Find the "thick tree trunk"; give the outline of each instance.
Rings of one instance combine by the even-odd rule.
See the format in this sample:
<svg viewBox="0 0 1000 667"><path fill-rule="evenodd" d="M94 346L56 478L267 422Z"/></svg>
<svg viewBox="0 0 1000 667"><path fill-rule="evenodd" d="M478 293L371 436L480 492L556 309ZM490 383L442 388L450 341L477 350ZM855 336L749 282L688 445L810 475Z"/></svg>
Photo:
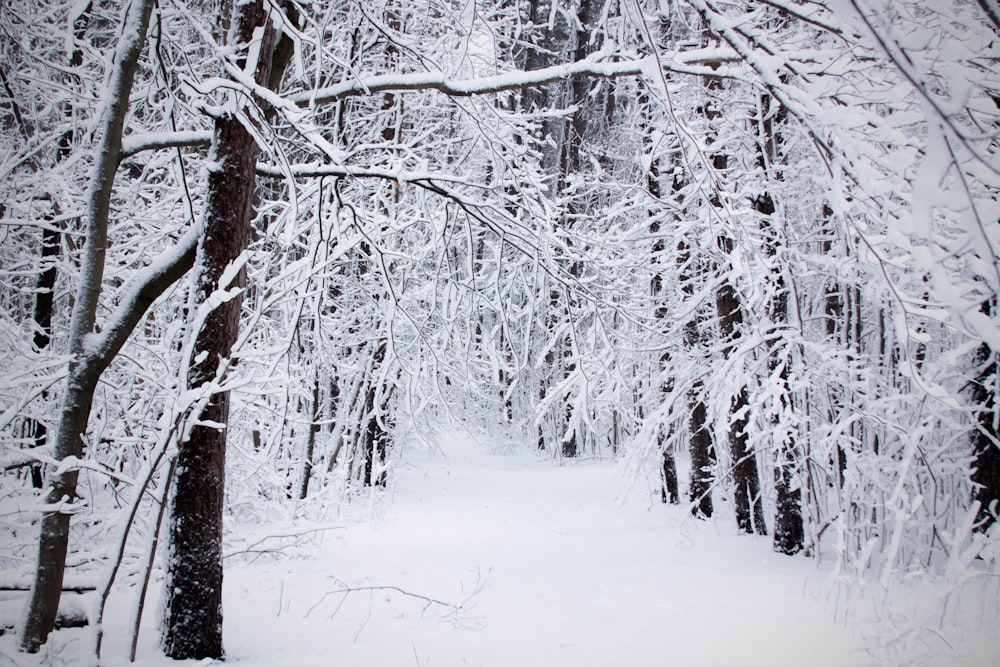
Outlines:
<svg viewBox="0 0 1000 667"><path fill-rule="evenodd" d="M178 659L222 657L221 560L222 515L224 494L225 432L222 428L202 423L192 429L189 439L179 447L169 527L169 549L163 646L165 655ZM204 239L200 245L195 274L196 303L202 303L220 287L243 289L246 274L242 270L232 285L217 284L227 266L236 260L248 244L252 194L255 182L254 169L258 147L240 120L228 115L216 121L211 161L218 166L209 174ZM189 386L196 388L214 380L222 364L227 362L238 332L242 299L239 294L218 306L206 319L195 343L195 355L207 355L190 370ZM200 422L224 425L228 423L229 393L223 391L214 395L199 417Z"/></svg>
<svg viewBox="0 0 1000 667"><path fill-rule="evenodd" d="M226 434L229 414L229 392L215 393L199 417L200 424L192 429L188 440L179 446L168 530L169 540L161 648L168 657L179 659L221 658L223 654L222 633L222 548ZM239 270L230 284L219 284L223 274L247 248L254 211L255 166L259 148L242 120L231 112L216 119L211 152L204 217L204 232L193 278L195 303L203 303L218 290L233 290L229 298L210 312L197 336L194 348L195 357L204 356L189 372L188 383L192 389L222 379L238 334L243 290L246 279L245 269ZM249 63L258 84L276 83L271 70L278 32L268 24L268 9L262 0L235 3L230 38L233 47L249 48L253 40L260 40L257 63ZM262 35L254 35L263 27Z"/></svg>

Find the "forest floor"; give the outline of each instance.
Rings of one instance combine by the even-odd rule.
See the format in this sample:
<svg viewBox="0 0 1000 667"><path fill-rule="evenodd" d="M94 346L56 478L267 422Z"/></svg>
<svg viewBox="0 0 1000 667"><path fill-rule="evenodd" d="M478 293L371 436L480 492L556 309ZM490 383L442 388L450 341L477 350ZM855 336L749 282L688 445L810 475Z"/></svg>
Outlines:
<svg viewBox="0 0 1000 667"><path fill-rule="evenodd" d="M833 575L833 560L775 555L767 538L737 535L729 512L705 523L690 519L684 508L661 505L658 490L644 481L627 493L618 465L608 460L578 459L559 464L528 451L493 453L467 436L445 436L431 448L408 446L396 468L392 485L384 496L358 502L371 517L323 524L301 522L280 531L237 525L226 568L225 625L227 664L242 666L443 667L716 665L841 667L896 664L1000 665L1000 640L995 633L995 607L968 610L980 622L976 628L944 627L921 633L899 609L892 614ZM0 660L15 659L18 664L77 664L89 643L84 630L61 630L38 659L12 655L10 636L0 638ZM126 666L128 632L115 630L115 618L127 618L133 603L126 591L111 599L104 665ZM139 665L177 665L161 657L152 620L145 618L139 646Z"/></svg>

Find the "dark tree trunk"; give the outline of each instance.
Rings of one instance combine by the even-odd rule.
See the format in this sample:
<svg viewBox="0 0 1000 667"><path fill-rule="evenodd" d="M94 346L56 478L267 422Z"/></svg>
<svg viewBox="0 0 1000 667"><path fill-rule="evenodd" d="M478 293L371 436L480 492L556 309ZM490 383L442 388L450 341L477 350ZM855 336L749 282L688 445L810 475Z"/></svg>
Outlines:
<svg viewBox="0 0 1000 667"><path fill-rule="evenodd" d="M691 473L689 491L689 498L692 504L692 514L698 518L710 518L713 513L713 502L711 492L715 459L712 449L712 440L707 421L707 409L701 398L694 398L689 420ZM701 383L691 391L696 396L701 392Z"/></svg>
<svg viewBox="0 0 1000 667"><path fill-rule="evenodd" d="M661 493L663 502L671 504L679 504L679 489L675 458L674 459L673 453L666 444L661 442L660 446L662 450L662 477L663 487Z"/></svg>
<svg viewBox="0 0 1000 667"><path fill-rule="evenodd" d="M667 320L669 314L667 306L663 301L663 280L660 265L666 245L661 233L660 224L655 218L649 225L650 234L654 239L651 259L656 271L651 280L650 291L655 303L654 308L654 317L659 324L660 333L665 333L668 326ZM661 496L664 503L679 504L679 488L674 454L668 437L664 437L662 430L658 430L658 446L661 452L662 462L662 483ZM661 195L659 158L654 158L650 163L650 167L647 177L647 191L653 199L659 199ZM660 354L659 363L661 371L670 364L670 356L668 352ZM672 390L671 381L661 388L661 395L668 395ZM649 103L647 95L641 94L640 105L644 106Z"/></svg>
<svg viewBox="0 0 1000 667"><path fill-rule="evenodd" d="M830 341L843 346L847 338L843 331L845 327L845 287L838 278L833 278L824 290L824 310L826 335ZM822 242L823 255L831 256L833 245L831 238L835 233L830 222L834 212L827 203L822 206L823 226L828 238ZM843 442L838 439L836 450L836 467L839 485L843 488L848 461L847 451ZM845 398L842 391L836 391L831 397L831 407L827 420L832 424L839 420L844 408Z"/></svg>
<svg viewBox="0 0 1000 667"><path fill-rule="evenodd" d="M694 382L689 392L688 401L689 414L688 419L690 469L689 499L692 503L691 513L698 518L707 518L712 516L713 506L711 491L714 475L715 458L712 437L707 420L707 408L702 397L703 385L700 379ZM681 289L688 298L694 295L694 280L691 253L686 241L681 241L678 245L677 259ZM695 314L685 325L685 344L690 350L700 351L703 341L701 315ZM698 354L695 359L702 355Z"/></svg>
<svg viewBox="0 0 1000 667"><path fill-rule="evenodd" d="M162 647L166 656L177 659L222 658L222 545L226 431L211 424L229 424L229 392L213 394L186 442L179 444L169 526L168 568L164 591L165 596ZM205 228L193 277L196 303L203 303L219 289L235 290L235 294L212 311L197 334L194 353L205 357L191 368L187 382L193 389L221 378L238 334L246 271L241 269L230 284L218 284L226 268L237 260L248 244L254 208L255 166L259 148L241 120L229 113L216 119L210 158L214 168L209 171L204 217ZM235 3L230 36L236 47L247 48L258 29L265 26L254 79L263 86L272 81L272 62L278 33L268 24L264 0Z"/></svg>
<svg viewBox="0 0 1000 667"><path fill-rule="evenodd" d="M982 343L977 349L975 356L977 375L971 386L971 397L976 409L976 428L972 434L973 453L975 458L971 480L975 486L974 497L980 504L976 524L977 531L985 532L995 523L1000 509L1000 440L998 434L997 390L998 376L997 356L987 343ZM992 303L986 302L982 308L988 315L992 308Z"/></svg>
<svg viewBox="0 0 1000 667"><path fill-rule="evenodd" d="M776 444L776 457L775 483L776 499L775 528L773 547L775 551L788 555L796 554L804 548L805 540L802 508L801 471L796 460L796 444L790 432ZM772 371L777 369L780 388L778 399L784 411L791 412L793 407L793 398L788 388L788 369L790 360L786 351L783 358L778 358L779 350L776 346L769 362ZM787 320L787 303L788 293L779 269L776 278L776 292L772 307L774 323L779 324Z"/></svg>
<svg viewBox="0 0 1000 667"><path fill-rule="evenodd" d="M53 227L46 227L43 231L39 266L43 267L37 278L33 316L35 328L33 342L35 349L41 351L48 348L51 338L54 307L54 291L57 275L56 261L60 251L61 233ZM32 418L27 423L27 434L33 441L33 446L37 448L46 445L48 428L45 422ZM42 464L31 464L30 469L32 486L37 489L43 488ZM42 397L48 397L46 391ZM59 146L62 150L62 140Z"/></svg>
<svg viewBox="0 0 1000 667"><path fill-rule="evenodd" d="M388 434L385 428L385 401L380 399L381 388L377 382L371 381L367 386L362 414L363 418L363 429L360 435L364 461L363 482L365 486L385 487L387 482L386 470L380 470L386 456L388 441ZM371 366L373 373L379 373L384 361L387 342L383 339L376 345Z"/></svg>
<svg viewBox="0 0 1000 667"><path fill-rule="evenodd" d="M224 495L226 434L223 429L203 424L193 427L189 438L179 448L169 528L169 550L163 642L164 654L175 659L222 658L222 543L222 516ZM203 303L218 287L242 289L246 279L242 270L232 285L217 285L225 268L239 256L248 243L257 145L240 120L230 116L217 119L211 159L219 166L209 174L205 237L201 243L195 275L196 302ZM211 311L196 339L195 355L204 353L208 356L190 369L189 386L196 388L214 380L222 365L227 362L238 333L242 296L235 296ZM199 417L199 421L228 424L229 393L221 392L214 395Z"/></svg>
<svg viewBox="0 0 1000 667"><path fill-rule="evenodd" d="M773 550L791 556L801 551L804 546L804 532L801 499L801 489L795 473L796 464L790 446L781 446L778 451L777 469L775 473L776 499L775 531L773 541Z"/></svg>
<svg viewBox="0 0 1000 667"><path fill-rule="evenodd" d="M311 413L312 417L307 436L303 465L303 469L297 496L299 500L304 500L308 496L308 492L311 474L312 474L316 437L320 430L320 380L318 372L314 378L312 392Z"/></svg>
<svg viewBox="0 0 1000 667"><path fill-rule="evenodd" d="M786 433L779 425L775 416L775 431L781 439L775 443L776 455L775 483L776 497L775 532L772 545L775 551L789 555L797 553L804 548L804 529L801 498L801 478L803 474L797 465L796 444L791 429ZM773 219L776 209L774 200L769 192L763 192L752 203L760 218L760 227L767 246L767 253L772 262L769 279L773 290L770 307L772 323L776 330L788 326L789 319L788 310L789 289L786 283L782 257L778 253L786 244L775 228ZM761 132L764 142L759 148L758 164L765 173L770 172L774 182L782 179L782 173L772 167L777 161L781 140L780 127L788 113L782 107L772 116L770 112L772 102L770 96L764 95L761 99ZM789 345L772 340L768 365L772 374L777 373L778 390L777 395L778 407L782 413L791 413L793 409L793 396L789 388L789 368L792 362Z"/></svg>
<svg viewBox="0 0 1000 667"><path fill-rule="evenodd" d="M755 453L749 446L747 429L748 425L749 399L746 387L742 385L732 400L730 408L729 440L734 490L734 502L738 528L741 532L767 534L763 511L758 470ZM737 340L741 337L743 318L741 305L734 289L729 282L724 282L716 289L716 303L720 332L724 341L723 356L728 359ZM721 251L728 254L733 251L732 240L722 237L719 241Z"/></svg>

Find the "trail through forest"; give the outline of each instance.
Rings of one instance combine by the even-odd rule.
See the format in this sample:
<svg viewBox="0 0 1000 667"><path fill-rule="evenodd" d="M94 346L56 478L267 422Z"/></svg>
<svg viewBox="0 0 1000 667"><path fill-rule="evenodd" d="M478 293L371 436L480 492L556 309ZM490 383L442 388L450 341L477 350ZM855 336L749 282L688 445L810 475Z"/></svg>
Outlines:
<svg viewBox="0 0 1000 667"><path fill-rule="evenodd" d="M773 554L768 540L739 536L724 518L706 524L689 520L684 509L660 505L654 489L644 486L620 499L623 484L613 461L581 459L560 465L529 452L497 454L461 435L435 442L436 451L411 445L403 454L389 496L376 503L377 518L326 531L318 554L308 545L274 538L251 546L256 558L226 568L226 635L228 661L242 665L577 665L819 665L844 666L874 664L855 633L834 618L833 607L821 600L829 570L810 560ZM148 630L146 655L156 660L155 632Z"/></svg>
<svg viewBox="0 0 1000 667"><path fill-rule="evenodd" d="M978 604L967 594L960 600L967 626L918 627L936 608L912 591L911 604L879 605L875 596L837 580L831 555L817 560L775 554L768 539L739 535L724 499L717 519L704 522L690 519L685 506L663 506L653 477L626 492L620 463L584 458L556 462L527 448L489 446L467 435L444 435L427 444L411 441L399 454L389 488L351 502L353 516L255 520L249 515L229 523L224 593L227 664L245 667L360 665L489 666L755 666L996 665L1000 644L990 629L994 596L988 590ZM58 631L39 656L25 656L0 643L0 655L21 664L75 665L88 663L88 629ZM125 667L136 588L121 585L110 599L104 666ZM136 663L158 667L177 664L160 653L154 613L145 614ZM150 591L158 598L159 582Z"/></svg>

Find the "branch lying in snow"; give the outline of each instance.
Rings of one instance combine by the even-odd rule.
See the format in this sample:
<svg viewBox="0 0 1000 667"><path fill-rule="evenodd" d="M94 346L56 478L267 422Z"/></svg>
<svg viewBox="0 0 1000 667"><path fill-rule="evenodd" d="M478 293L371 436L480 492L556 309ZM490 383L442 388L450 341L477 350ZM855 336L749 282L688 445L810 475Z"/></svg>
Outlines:
<svg viewBox="0 0 1000 667"><path fill-rule="evenodd" d="M413 593L395 585L371 585L373 586L346 587L326 592L309 610L304 617L308 617L310 613L331 595L343 594L346 595L354 592L373 591L393 591L401 594L407 597L418 599L427 602L426 608L432 605L436 605L458 610L461 605L444 601L417 593Z"/></svg>
<svg viewBox="0 0 1000 667"><path fill-rule="evenodd" d="M337 525L332 526L319 527L293 533L270 535L264 537L251 544L244 549L225 554L223 560L241 555L259 555L276 553L295 544L284 544L277 547L264 549L259 547L268 540L290 538L298 538L331 530L337 530L344 529L345 526Z"/></svg>
<svg viewBox="0 0 1000 667"><path fill-rule="evenodd" d="M64 585L61 589L62 592L83 593L96 591L96 587L87 585L69 586ZM32 589L30 585L10 585L6 586L0 586L0 592L28 592Z"/></svg>
<svg viewBox="0 0 1000 667"><path fill-rule="evenodd" d="M459 603L449 602L418 593L414 593L395 585L374 585L357 587L345 585L340 588L326 592L321 597L306 613L303 618L307 617L330 596L337 595L343 596L332 613L331 617L338 612L350 594L356 592L369 592L386 591L398 593L404 596L425 602L424 611L433 606L445 607L448 611L443 618L452 617L452 621L457 624L463 620L462 613L467 610L469 602L482 591L492 569L484 576L480 573L470 593ZM363 624L358 634L365 628Z"/></svg>

